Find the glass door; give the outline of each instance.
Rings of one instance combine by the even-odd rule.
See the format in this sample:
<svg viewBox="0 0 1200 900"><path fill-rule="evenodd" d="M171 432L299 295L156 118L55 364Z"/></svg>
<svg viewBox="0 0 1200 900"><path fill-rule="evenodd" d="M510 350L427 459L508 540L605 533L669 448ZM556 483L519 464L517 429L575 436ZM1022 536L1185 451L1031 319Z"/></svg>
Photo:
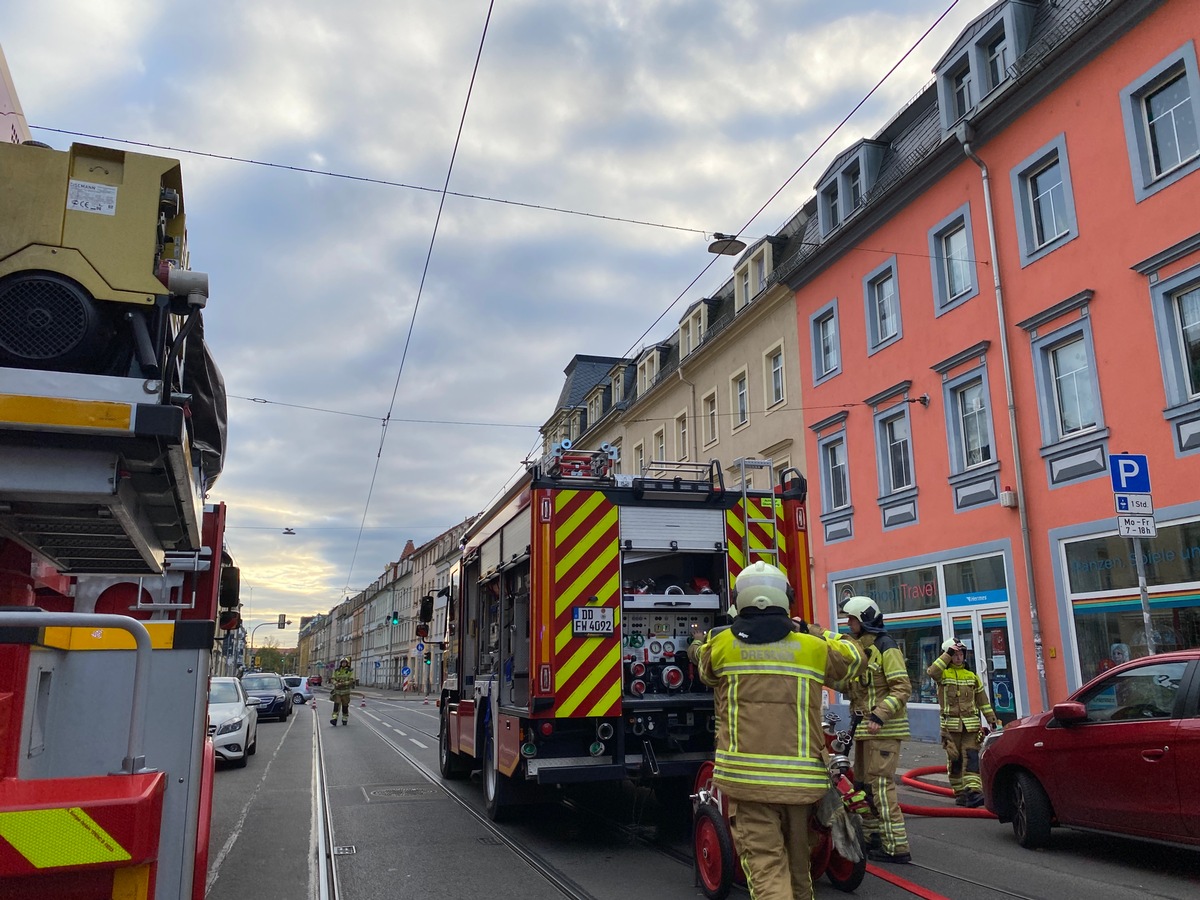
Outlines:
<svg viewBox="0 0 1200 900"><path fill-rule="evenodd" d="M967 665L971 666L983 682L993 708L1001 722L1006 724L1019 717L1017 694L1016 672L1011 651L1012 638L1008 625L1006 612L1002 609L997 611L975 610L953 613L951 619L954 636L963 643L967 650Z"/></svg>

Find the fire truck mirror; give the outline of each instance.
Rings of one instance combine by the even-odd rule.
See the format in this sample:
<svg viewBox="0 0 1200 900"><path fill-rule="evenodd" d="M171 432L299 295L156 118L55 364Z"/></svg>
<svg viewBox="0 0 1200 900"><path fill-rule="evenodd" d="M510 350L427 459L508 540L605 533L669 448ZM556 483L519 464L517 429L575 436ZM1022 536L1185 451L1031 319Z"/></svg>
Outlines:
<svg viewBox="0 0 1200 900"><path fill-rule="evenodd" d="M427 623L433 620L433 615L434 597L431 595L426 595L420 599L419 613L418 617L419 621Z"/></svg>
<svg viewBox="0 0 1200 900"><path fill-rule="evenodd" d="M240 568L233 566L221 567L219 585L219 605L226 609L236 609L240 604Z"/></svg>

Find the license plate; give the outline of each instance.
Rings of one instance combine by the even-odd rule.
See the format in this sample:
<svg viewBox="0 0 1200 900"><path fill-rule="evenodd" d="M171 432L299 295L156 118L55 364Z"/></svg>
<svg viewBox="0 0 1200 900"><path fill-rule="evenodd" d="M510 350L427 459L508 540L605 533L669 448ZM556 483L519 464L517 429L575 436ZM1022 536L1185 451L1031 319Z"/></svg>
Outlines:
<svg viewBox="0 0 1200 900"><path fill-rule="evenodd" d="M615 624L614 608L608 607L573 607L573 636L598 636L613 635Z"/></svg>

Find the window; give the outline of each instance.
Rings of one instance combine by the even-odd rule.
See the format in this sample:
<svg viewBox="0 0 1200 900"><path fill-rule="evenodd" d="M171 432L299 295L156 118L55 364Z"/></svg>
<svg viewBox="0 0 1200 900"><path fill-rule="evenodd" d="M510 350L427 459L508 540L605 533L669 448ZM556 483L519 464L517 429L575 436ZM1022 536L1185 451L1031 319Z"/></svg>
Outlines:
<svg viewBox="0 0 1200 900"><path fill-rule="evenodd" d="M676 417L676 425L677 459L681 461L688 459L688 433L687 416L686 412Z"/></svg>
<svg viewBox="0 0 1200 900"><path fill-rule="evenodd" d="M1139 721L1150 719L1167 719L1172 717L1187 665L1187 660L1176 662L1152 663L1124 671L1103 681L1081 698L1086 708L1088 722Z"/></svg>
<svg viewBox="0 0 1200 900"><path fill-rule="evenodd" d="M935 305L935 315L939 316L977 295L979 290L976 275L973 250L974 246L969 204L965 204L931 229L928 240Z"/></svg>
<svg viewBox="0 0 1200 900"><path fill-rule="evenodd" d="M733 377L731 384L731 392L735 417L735 429L747 424L749 420L749 411L748 388L746 375L744 371Z"/></svg>
<svg viewBox="0 0 1200 900"><path fill-rule="evenodd" d="M609 442L612 448L616 453L616 458L612 465L612 474L618 475L623 473L623 455L621 451L621 443L620 439L614 439Z"/></svg>
<svg viewBox="0 0 1200 900"><path fill-rule="evenodd" d="M861 171L859 167L855 166L847 171L846 176L851 210L856 209L862 205L864 197L862 184Z"/></svg>
<svg viewBox="0 0 1200 900"><path fill-rule="evenodd" d="M885 493L894 493L912 486L912 471L911 450L908 417L902 413L885 419L881 423L881 440L885 455L885 480L883 485Z"/></svg>
<svg viewBox="0 0 1200 900"><path fill-rule="evenodd" d="M681 357L687 356L692 350L691 321L684 321L680 327L680 353Z"/></svg>
<svg viewBox="0 0 1200 900"><path fill-rule="evenodd" d="M1001 33L986 44L985 50L988 91L994 90L1005 80L1008 63L1008 47L1005 34Z"/></svg>
<svg viewBox="0 0 1200 900"><path fill-rule="evenodd" d="M827 230L831 230L837 227L841 221L838 186L836 180L826 191L824 195L829 225Z"/></svg>
<svg viewBox="0 0 1200 900"><path fill-rule="evenodd" d="M743 304L748 303L752 296L750 285L750 274L748 268L741 273L741 291Z"/></svg>
<svg viewBox="0 0 1200 900"><path fill-rule="evenodd" d="M956 120L966 115L973 108L971 87L972 79L969 64L965 63L951 75L951 84L953 103L953 112Z"/></svg>
<svg viewBox="0 0 1200 900"><path fill-rule="evenodd" d="M718 410L717 397L715 391L704 397L702 402L704 414L704 441L706 446L718 440Z"/></svg>
<svg viewBox="0 0 1200 900"><path fill-rule="evenodd" d="M1200 397L1200 286L1176 294L1174 306L1177 312L1180 331L1180 339L1183 350L1186 379L1190 398Z"/></svg>
<svg viewBox="0 0 1200 900"><path fill-rule="evenodd" d="M654 350L649 354L639 363L638 370L638 389L639 395L647 393L654 384L657 374L658 351Z"/></svg>
<svg viewBox="0 0 1200 900"><path fill-rule="evenodd" d="M769 399L768 406L772 407L783 402L785 398L783 352L780 345L767 352L764 356L764 370L766 385L766 394Z"/></svg>
<svg viewBox="0 0 1200 900"><path fill-rule="evenodd" d="M989 412L982 379L976 379L956 391L955 406L960 422L959 438L961 455L964 468L977 466L992 459Z"/></svg>
<svg viewBox="0 0 1200 900"><path fill-rule="evenodd" d="M588 400L588 418L587 425L589 428L593 426L600 420L602 411L602 398L599 394L595 394Z"/></svg>
<svg viewBox="0 0 1200 900"><path fill-rule="evenodd" d="M1105 426L1087 304L1092 293L1084 291L1038 316L1018 324L1033 334L1032 347L1042 440L1041 454L1046 463L1049 483L1052 487L1106 474L1108 430ZM1043 334L1037 329L1049 319L1060 320L1077 309L1079 317Z"/></svg>
<svg viewBox="0 0 1200 900"><path fill-rule="evenodd" d="M901 338L900 303L897 288L896 261L894 257L864 277L868 347L868 356Z"/></svg>
<svg viewBox="0 0 1200 900"><path fill-rule="evenodd" d="M634 447L634 454L633 458L634 464L634 470L632 474L636 476L641 476L645 471L645 451L643 443L639 442Z"/></svg>
<svg viewBox="0 0 1200 900"><path fill-rule="evenodd" d="M766 271L765 260L760 256L751 261L752 282L755 290L755 295L762 292L766 287Z"/></svg>
<svg viewBox="0 0 1200 900"><path fill-rule="evenodd" d="M831 510L841 509L849 505L849 490L845 443L844 438L829 442L823 448L823 478L827 487L826 491L828 503L826 509Z"/></svg>
<svg viewBox="0 0 1200 900"><path fill-rule="evenodd" d="M660 429L655 432L653 437L654 455L653 459L656 461L663 461L667 460L665 444L665 429Z"/></svg>
<svg viewBox="0 0 1200 900"><path fill-rule="evenodd" d="M1200 266L1196 266L1150 285L1151 306L1162 368L1167 403L1163 415L1171 425L1177 451L1181 453L1200 450Z"/></svg>
<svg viewBox="0 0 1200 900"><path fill-rule="evenodd" d="M1065 140L1060 134L1055 140L1024 161L1011 174L1015 208L1017 212L1018 237L1023 266L1031 263L1075 238L1078 234Z"/></svg>
<svg viewBox="0 0 1200 900"><path fill-rule="evenodd" d="M837 303L835 299L816 311L810 319L810 336L813 365L813 380L814 386L838 374L841 370Z"/></svg>
<svg viewBox="0 0 1200 900"><path fill-rule="evenodd" d="M614 405L623 402L623 393L624 373L619 373L611 378L612 393L612 400Z"/></svg>
<svg viewBox="0 0 1200 900"><path fill-rule="evenodd" d="M1120 92L1127 148L1133 174L1135 199L1139 202L1200 167L1200 138L1196 121L1200 112L1200 80L1194 43L1188 42Z"/></svg>
<svg viewBox="0 0 1200 900"><path fill-rule="evenodd" d="M1095 404L1092 389L1092 375L1088 357L1082 336L1075 337L1049 349L1049 353L1053 382L1057 424L1059 435L1065 437L1095 426L1096 422Z"/></svg>

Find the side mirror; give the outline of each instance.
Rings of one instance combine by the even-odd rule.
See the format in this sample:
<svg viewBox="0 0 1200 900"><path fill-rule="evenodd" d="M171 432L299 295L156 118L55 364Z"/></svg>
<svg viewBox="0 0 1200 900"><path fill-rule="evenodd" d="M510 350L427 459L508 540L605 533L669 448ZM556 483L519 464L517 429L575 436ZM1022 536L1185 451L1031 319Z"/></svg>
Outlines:
<svg viewBox="0 0 1200 900"><path fill-rule="evenodd" d="M261 699L257 697L248 697L246 701L246 706L256 708L260 707L261 703Z"/></svg>
<svg viewBox="0 0 1200 900"><path fill-rule="evenodd" d="M1082 702L1074 701L1067 701L1056 704L1053 708L1053 718L1064 725L1076 724L1087 721L1087 711L1085 706Z"/></svg>

